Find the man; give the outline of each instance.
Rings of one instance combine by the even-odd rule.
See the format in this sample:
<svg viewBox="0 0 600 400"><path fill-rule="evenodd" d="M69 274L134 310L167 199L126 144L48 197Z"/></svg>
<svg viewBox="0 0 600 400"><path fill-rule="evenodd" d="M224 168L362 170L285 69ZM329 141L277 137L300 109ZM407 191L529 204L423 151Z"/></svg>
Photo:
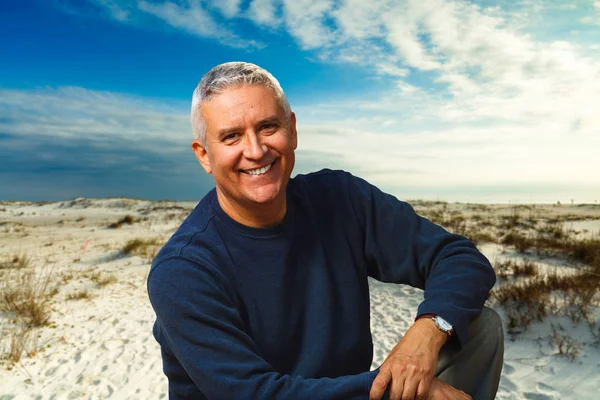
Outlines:
<svg viewBox="0 0 600 400"><path fill-rule="evenodd" d="M235 62L216 66L203 77L194 93L192 105L193 150L205 171L213 175L216 187L205 196L155 258L148 279L149 296L157 315L153 333L161 346L164 371L169 380L170 399L379 399L388 394L390 399L434 398L461 399L491 399L496 394L502 363L503 345L502 328L497 314L482 306L496 279L490 264L467 239L449 233L416 214L410 206L345 172L327 170L291 178L297 144L296 118L276 78L254 64ZM373 356L367 276L383 281L407 284L425 289L425 297L415 322L377 370L369 371Z"/></svg>

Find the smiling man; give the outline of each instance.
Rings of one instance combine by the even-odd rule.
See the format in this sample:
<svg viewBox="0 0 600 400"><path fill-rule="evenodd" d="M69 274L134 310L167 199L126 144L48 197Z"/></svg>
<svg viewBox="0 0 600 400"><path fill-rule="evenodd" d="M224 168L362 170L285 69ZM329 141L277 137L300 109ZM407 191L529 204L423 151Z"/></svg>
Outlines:
<svg viewBox="0 0 600 400"><path fill-rule="evenodd" d="M416 214L411 206L346 172L326 170L291 178L297 144L296 119L276 78L254 64L237 62L218 65L204 76L195 90L192 103L193 150L206 173L212 174L216 186L200 202L155 258L148 279L149 296L157 316L153 332L161 347L164 371L168 378L170 399L378 399L382 398L493 399L498 388L503 356L503 330L497 313L482 306L496 278L487 259L464 237L451 234ZM425 289L425 297L417 311L417 319L379 368L369 372L373 352L370 328L368 277Z"/></svg>

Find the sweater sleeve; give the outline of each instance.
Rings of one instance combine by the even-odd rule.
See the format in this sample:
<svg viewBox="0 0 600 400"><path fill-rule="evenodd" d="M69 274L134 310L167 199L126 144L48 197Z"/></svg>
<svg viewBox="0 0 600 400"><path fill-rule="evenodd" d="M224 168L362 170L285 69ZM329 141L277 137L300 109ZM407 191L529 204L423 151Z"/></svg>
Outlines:
<svg viewBox="0 0 600 400"><path fill-rule="evenodd" d="M167 347L203 395L211 400L236 398L245 399L366 399L378 370L357 375L334 378L307 379L302 377L280 374L262 358L257 347L245 329L241 316L219 272L180 256L165 259L151 269L148 280L149 297L156 313L163 347ZM171 393L176 393L176 380L169 377ZM166 364L165 371L170 370Z"/></svg>
<svg viewBox="0 0 600 400"><path fill-rule="evenodd" d="M410 205L387 194L363 180L348 174L350 179L350 195L364 235L364 243L369 276L384 282L408 284L414 287L424 289L424 300L418 308L418 315L433 313L441 316L452 324L461 345L466 342L468 323L480 313L491 288L495 282L495 274L487 258L478 251L474 244L463 236L449 233L441 227L418 215Z"/></svg>

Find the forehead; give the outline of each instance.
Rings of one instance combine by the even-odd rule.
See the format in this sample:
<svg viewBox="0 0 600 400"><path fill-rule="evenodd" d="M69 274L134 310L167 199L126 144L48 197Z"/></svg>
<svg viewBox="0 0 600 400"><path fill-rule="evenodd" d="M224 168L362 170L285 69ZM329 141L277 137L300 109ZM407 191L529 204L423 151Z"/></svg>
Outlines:
<svg viewBox="0 0 600 400"><path fill-rule="evenodd" d="M200 109L209 130L214 129L220 129L230 125L251 123L253 121L259 120L269 116L283 114L283 111L273 90L265 86L259 85L229 88L218 94L210 100L202 103Z"/></svg>

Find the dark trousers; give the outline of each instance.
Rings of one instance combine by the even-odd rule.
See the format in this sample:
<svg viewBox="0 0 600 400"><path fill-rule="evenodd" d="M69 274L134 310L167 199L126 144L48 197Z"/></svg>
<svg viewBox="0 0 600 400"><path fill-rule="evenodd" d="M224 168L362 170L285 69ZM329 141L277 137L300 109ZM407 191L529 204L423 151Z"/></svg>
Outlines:
<svg viewBox="0 0 600 400"><path fill-rule="evenodd" d="M437 369L435 375L443 381L467 393L475 400L487 400L494 399L498 388L503 364L504 344L503 330L501 320L498 314L490 308L484 307L482 313L470 323L468 331L468 340L462 348L452 347L450 342L442 348L439 354Z"/></svg>

